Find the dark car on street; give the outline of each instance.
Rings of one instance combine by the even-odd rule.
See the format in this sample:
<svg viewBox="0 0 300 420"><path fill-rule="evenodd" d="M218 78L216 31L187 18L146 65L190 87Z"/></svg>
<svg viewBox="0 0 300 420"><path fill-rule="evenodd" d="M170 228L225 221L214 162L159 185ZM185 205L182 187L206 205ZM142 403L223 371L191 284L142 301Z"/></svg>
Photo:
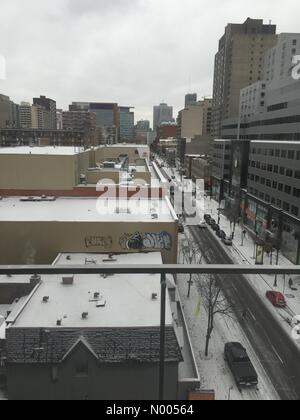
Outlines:
<svg viewBox="0 0 300 420"><path fill-rule="evenodd" d="M249 357L245 348L239 343L234 342L230 342L225 345L224 353L225 359L229 366L234 377L236 383L238 387L246 386L249 387L258 386L258 376L254 367Z"/></svg>
<svg viewBox="0 0 300 420"><path fill-rule="evenodd" d="M221 230L216 231L216 235L221 239L226 238L226 233L224 231L220 229Z"/></svg>
<svg viewBox="0 0 300 420"><path fill-rule="evenodd" d="M220 230L220 227L217 223L213 225L212 226L213 231L215 231L216 232Z"/></svg>
<svg viewBox="0 0 300 420"><path fill-rule="evenodd" d="M204 216L204 220L207 221L205 222L209 224L212 218L209 214L205 214Z"/></svg>

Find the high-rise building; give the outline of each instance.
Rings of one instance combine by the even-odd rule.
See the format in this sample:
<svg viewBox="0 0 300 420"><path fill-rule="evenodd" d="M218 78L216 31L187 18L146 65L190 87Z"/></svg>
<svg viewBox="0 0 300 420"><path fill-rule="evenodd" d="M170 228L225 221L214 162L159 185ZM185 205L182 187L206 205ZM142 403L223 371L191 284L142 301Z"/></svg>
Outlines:
<svg viewBox="0 0 300 420"><path fill-rule="evenodd" d="M27 129L33 128L32 127L32 108L30 103L26 102L21 102L19 109L20 128Z"/></svg>
<svg viewBox="0 0 300 420"><path fill-rule="evenodd" d="M84 111L66 111L62 113L63 127L64 130L77 131L83 131L85 136L85 144L91 144L96 145L96 114L92 112Z"/></svg>
<svg viewBox="0 0 300 420"><path fill-rule="evenodd" d="M119 130L119 108L117 103L101 103L79 102L73 102L69 107L69 111L85 111L92 112L96 114L96 126L98 139L97 141L101 144L114 144L118 142L119 136L118 134Z"/></svg>
<svg viewBox="0 0 300 420"><path fill-rule="evenodd" d="M178 121L178 129L177 134L178 138L182 138L191 139L196 136L200 136L205 135L210 133L211 117L211 112L212 100L208 98L190 105L183 110L179 112Z"/></svg>
<svg viewBox="0 0 300 420"><path fill-rule="evenodd" d="M197 93L190 93L185 96L185 108L189 107L191 105L195 105L197 102Z"/></svg>
<svg viewBox="0 0 300 420"><path fill-rule="evenodd" d="M161 125L163 123L173 122L173 107L169 106L165 103L162 103L158 106L154 106L153 111L153 128L156 132L157 127Z"/></svg>
<svg viewBox="0 0 300 420"><path fill-rule="evenodd" d="M33 105L38 105L43 107L48 113L45 114L44 124L44 128L47 129L55 129L57 128L56 115L56 101L53 100L44 96L40 96L40 98L33 98Z"/></svg>
<svg viewBox="0 0 300 420"><path fill-rule="evenodd" d="M120 123L119 132L119 138L121 142L129 142L133 143L134 141L134 112L132 111L133 107L119 107L119 125Z"/></svg>
<svg viewBox="0 0 300 420"><path fill-rule="evenodd" d="M62 130L63 128L63 110L61 109L57 109L56 113L57 125L57 130Z"/></svg>
<svg viewBox="0 0 300 420"><path fill-rule="evenodd" d="M274 46L277 42L276 25L268 24L265 25L261 19L253 19L249 18L242 24L228 24L222 37L219 42L219 49L215 57L214 82L212 122L212 136L219 139L221 135L221 129L223 120L238 116L239 106L240 90L253 83L263 79L263 74L264 56L265 52Z"/></svg>
<svg viewBox="0 0 300 420"><path fill-rule="evenodd" d="M19 126L19 112L18 105L11 101L9 97L5 95L0 94L0 128L18 128Z"/></svg>
<svg viewBox="0 0 300 420"><path fill-rule="evenodd" d="M263 140L296 140L300 140L300 119L299 115L300 97L300 82L293 77L293 72L295 65L293 57L300 54L300 34L290 33L285 33L278 36L278 42L276 46L266 52L264 62L264 80L254 83L241 90L240 95L240 109L238 114L233 118L223 121L222 130L222 138L230 139Z"/></svg>

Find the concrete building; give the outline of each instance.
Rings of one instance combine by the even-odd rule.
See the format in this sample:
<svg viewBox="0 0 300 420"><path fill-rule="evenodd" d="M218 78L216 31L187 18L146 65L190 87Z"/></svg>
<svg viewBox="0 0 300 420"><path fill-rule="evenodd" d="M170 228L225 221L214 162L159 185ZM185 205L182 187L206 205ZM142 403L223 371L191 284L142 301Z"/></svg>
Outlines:
<svg viewBox="0 0 300 420"><path fill-rule="evenodd" d="M148 146L130 145L121 144L108 147L103 146L93 149L86 149L79 147L24 147L0 148L0 196L17 196L21 195L28 196L88 196L96 197L104 193L96 190L98 182L115 184L117 186L126 184L133 186L144 185L151 191L152 179L151 170L149 166L150 158L150 151Z"/></svg>
<svg viewBox="0 0 300 420"><path fill-rule="evenodd" d="M163 122L165 123L161 123L157 128L156 142L162 139L172 138L170 137L176 138L177 130L177 124L174 122Z"/></svg>
<svg viewBox="0 0 300 420"><path fill-rule="evenodd" d="M300 55L300 34L282 34L278 36L278 42L276 46L266 52L265 56L264 79L261 83L251 85L241 91L240 108L240 120L237 115L233 118L223 122L222 133L222 138L237 138L251 140L282 140L291 141L300 140L300 117L299 113L300 97L300 86L299 81L293 78L293 69L296 65L293 62L293 55Z"/></svg>
<svg viewBox="0 0 300 420"><path fill-rule="evenodd" d="M200 180L204 180L204 186L206 191L210 193L212 185L212 159L206 156L195 155L191 155L187 154L185 157L185 173L188 178L194 181Z"/></svg>
<svg viewBox="0 0 300 420"><path fill-rule="evenodd" d="M142 252L155 251L162 252L164 263L177 263L177 248L178 220L168 199L153 199L134 197L130 199L104 197L98 198L58 198L4 197L0 201L0 227L1 231L0 244L1 249L0 264L49 264L59 252Z"/></svg>
<svg viewBox="0 0 300 420"><path fill-rule="evenodd" d="M211 113L212 99L205 99L202 101L197 102L194 104L190 105L179 113L178 120L177 125L178 123L178 138L194 139L197 136L204 136L210 133L211 125Z"/></svg>
<svg viewBox="0 0 300 420"><path fill-rule="evenodd" d="M57 126L57 130L63 130L63 110L61 109L57 109L56 114Z"/></svg>
<svg viewBox="0 0 300 420"><path fill-rule="evenodd" d="M20 128L25 129L31 129L32 127L32 108L30 103L26 102L21 102L19 108Z"/></svg>
<svg viewBox="0 0 300 420"><path fill-rule="evenodd" d="M92 112L96 114L96 118L97 138L98 144L114 144L118 143L119 137L119 109L118 104L114 103L100 103L78 102L73 102L69 107L69 111L87 111Z"/></svg>
<svg viewBox="0 0 300 420"><path fill-rule="evenodd" d="M173 122L173 107L169 106L165 103L162 103L158 106L154 106L153 111L153 130L156 131L158 126L159 126L163 123L166 123Z"/></svg>
<svg viewBox="0 0 300 420"><path fill-rule="evenodd" d="M44 126L45 129L55 129L57 128L56 115L56 101L53 100L44 96L40 96L39 98L33 98L33 105L38 105L44 108L47 112L45 113Z"/></svg>
<svg viewBox="0 0 300 420"><path fill-rule="evenodd" d="M190 94L186 94L185 99L185 108L187 108L192 105L196 105L197 101L197 93L188 93Z"/></svg>
<svg viewBox="0 0 300 420"><path fill-rule="evenodd" d="M218 200L222 199L224 194L223 190L224 186L224 182L229 181L231 173L231 141L229 140L220 139L213 142L213 158L212 181L212 195Z"/></svg>
<svg viewBox="0 0 300 420"><path fill-rule="evenodd" d="M51 276L42 276L30 295L24 298L21 307L15 307L6 320L6 335L8 394L10 400L158 400L159 361L160 307L160 275L135 275L102 276L97 275ZM189 391L199 388L200 382L189 335L183 313L174 282L169 277L166 301L165 398L169 400L187 400ZM139 254L118 254L108 258L107 254L60 254L55 261L55 265L112 263L117 264L138 264L142 262L148 264L162 264L162 258L158 252L144 254L142 260Z"/></svg>
<svg viewBox="0 0 300 420"><path fill-rule="evenodd" d="M138 144L148 144L148 145L152 144L152 140L151 136L154 136L153 141L155 140L155 136L152 131L150 127L150 121L146 120L141 120L137 122L137 123L134 130L135 134L135 142Z"/></svg>
<svg viewBox="0 0 300 420"><path fill-rule="evenodd" d="M5 195L19 192L25 195L33 191L43 191L43 195L47 190L58 191L71 190L80 183L80 175L86 171L90 166L90 152L70 147L16 147L12 148L0 148L0 191Z"/></svg>
<svg viewBox="0 0 300 420"><path fill-rule="evenodd" d="M132 111L133 107L119 107L119 126L120 124L119 133L119 138L121 142L125 142L134 143L134 112Z"/></svg>
<svg viewBox="0 0 300 420"><path fill-rule="evenodd" d="M86 111L65 111L62 113L63 127L64 130L75 131L79 131L84 132L85 142L86 145L97 145L96 122L96 114L92 112Z"/></svg>
<svg viewBox="0 0 300 420"><path fill-rule="evenodd" d="M276 25L267 24L263 24L263 20L249 18L242 24L228 24L225 29L225 33L219 42L219 49L215 57L214 83L212 123L212 134L214 138L220 138L222 126L224 120L237 117L239 110L239 106L240 90L249 85L263 79L263 73L264 55L266 51L275 46L277 41L276 30Z"/></svg>
<svg viewBox="0 0 300 420"><path fill-rule="evenodd" d="M0 128L5 128L10 126L10 99L8 96L0 94Z"/></svg>

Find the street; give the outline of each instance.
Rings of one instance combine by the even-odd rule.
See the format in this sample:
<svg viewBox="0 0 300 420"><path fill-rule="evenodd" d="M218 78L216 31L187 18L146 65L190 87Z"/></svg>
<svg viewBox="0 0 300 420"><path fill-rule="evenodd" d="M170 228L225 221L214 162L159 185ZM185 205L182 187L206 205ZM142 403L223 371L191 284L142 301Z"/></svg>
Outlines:
<svg viewBox="0 0 300 420"><path fill-rule="evenodd" d="M300 397L300 358L299 351L291 340L289 340L282 328L268 309L261 300L255 291L244 276L227 276L217 278L223 283L223 292L232 305L235 315L241 324L249 341L255 350L260 361L270 378L281 399L286 400L298 400ZM200 229L196 226L189 228L193 237L197 242L201 250L205 255L208 263L229 264L234 263L227 254L220 242L210 229ZM245 308L250 315L246 322L243 318L242 313Z"/></svg>

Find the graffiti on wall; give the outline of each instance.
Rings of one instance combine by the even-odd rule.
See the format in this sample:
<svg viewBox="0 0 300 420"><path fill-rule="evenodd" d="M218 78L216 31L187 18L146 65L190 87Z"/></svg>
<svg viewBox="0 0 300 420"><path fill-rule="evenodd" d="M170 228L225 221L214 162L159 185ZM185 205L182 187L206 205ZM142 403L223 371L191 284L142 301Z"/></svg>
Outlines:
<svg viewBox="0 0 300 420"><path fill-rule="evenodd" d="M133 250L171 250L172 246L172 239L171 235L167 232L164 231L159 233L141 233L137 232L133 234L124 234L120 239L120 245L122 249Z"/></svg>
<svg viewBox="0 0 300 420"><path fill-rule="evenodd" d="M112 248L113 241L111 236L105 236L107 237L101 236L90 236L85 238L85 242L86 248L99 247L103 248L107 250Z"/></svg>

